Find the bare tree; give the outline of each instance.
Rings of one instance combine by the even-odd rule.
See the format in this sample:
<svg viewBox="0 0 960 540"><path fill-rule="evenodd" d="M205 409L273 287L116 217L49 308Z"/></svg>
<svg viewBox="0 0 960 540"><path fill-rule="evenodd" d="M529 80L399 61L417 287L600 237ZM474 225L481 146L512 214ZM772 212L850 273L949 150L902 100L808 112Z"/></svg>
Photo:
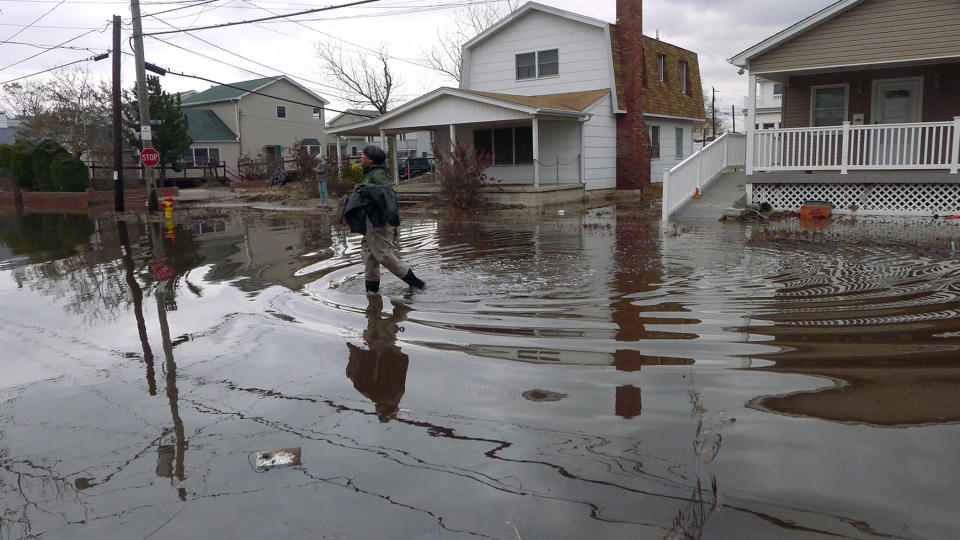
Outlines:
<svg viewBox="0 0 960 540"><path fill-rule="evenodd" d="M340 97L352 105L359 107L371 106L381 114L386 113L396 99L395 92L401 83L398 77L391 71L386 47L382 45L369 55L344 53L340 46L324 43L317 45L317 54L323 62L324 71L331 77Z"/></svg>
<svg viewBox="0 0 960 540"><path fill-rule="evenodd" d="M520 0L507 0L501 3L482 3L472 4L454 13L437 33L437 40L432 49L423 53L423 60L427 66L450 77L459 83L461 79L462 59L462 45L495 24L518 7Z"/></svg>
<svg viewBox="0 0 960 540"><path fill-rule="evenodd" d="M56 70L50 79L8 84L3 87L3 105L18 115L23 117L20 137L32 141L53 140L65 147L77 157L86 154L92 159L103 159L111 153L111 88L103 81L94 79L88 71L81 68Z"/></svg>

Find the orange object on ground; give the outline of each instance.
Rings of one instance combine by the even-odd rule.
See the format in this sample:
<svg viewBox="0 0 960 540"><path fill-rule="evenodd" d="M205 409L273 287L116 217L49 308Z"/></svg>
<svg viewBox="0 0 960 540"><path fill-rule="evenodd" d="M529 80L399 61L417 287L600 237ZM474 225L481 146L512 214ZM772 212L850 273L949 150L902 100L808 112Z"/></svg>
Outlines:
<svg viewBox="0 0 960 540"><path fill-rule="evenodd" d="M830 206L824 205L802 205L800 211L800 219L816 219L825 218L829 219L831 215L831 210Z"/></svg>

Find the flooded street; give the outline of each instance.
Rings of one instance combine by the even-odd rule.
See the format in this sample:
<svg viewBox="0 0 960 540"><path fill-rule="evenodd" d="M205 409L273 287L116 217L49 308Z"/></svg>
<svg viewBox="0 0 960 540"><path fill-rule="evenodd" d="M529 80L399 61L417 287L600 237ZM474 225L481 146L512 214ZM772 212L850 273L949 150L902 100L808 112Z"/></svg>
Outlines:
<svg viewBox="0 0 960 540"><path fill-rule="evenodd" d="M957 538L960 475L954 461L960 442L960 266L960 222L881 219L842 220L811 230L792 220L770 224L700 223L659 225L626 204L535 220L507 218L475 223L409 218L401 226L402 254L429 287L413 294L401 280L385 275L379 296L365 295L358 235L346 236L328 216L265 216L237 210L178 209L174 225L63 215L0 216L0 538L495 538ZM299 447L300 465L258 467L258 454Z"/></svg>

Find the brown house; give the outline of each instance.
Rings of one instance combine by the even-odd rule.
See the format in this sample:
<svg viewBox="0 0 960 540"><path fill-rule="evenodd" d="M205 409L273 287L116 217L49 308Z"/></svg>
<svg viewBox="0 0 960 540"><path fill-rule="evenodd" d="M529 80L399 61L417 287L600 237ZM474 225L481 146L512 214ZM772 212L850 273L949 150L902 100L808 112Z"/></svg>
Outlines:
<svg viewBox="0 0 960 540"><path fill-rule="evenodd" d="M763 199L779 207L794 208L805 199L829 199L841 210L880 214L908 214L955 213L959 210L956 195L960 157L960 3L955 0L841 0L727 60L748 74L749 103L754 103L757 76L784 85L781 128L755 131L753 109L747 122L746 173L753 200Z"/></svg>

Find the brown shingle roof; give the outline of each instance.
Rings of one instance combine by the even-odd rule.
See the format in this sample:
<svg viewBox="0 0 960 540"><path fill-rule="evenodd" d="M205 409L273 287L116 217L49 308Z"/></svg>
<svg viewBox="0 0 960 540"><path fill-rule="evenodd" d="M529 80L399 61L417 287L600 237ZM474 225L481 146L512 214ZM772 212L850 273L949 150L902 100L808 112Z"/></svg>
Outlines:
<svg viewBox="0 0 960 540"><path fill-rule="evenodd" d="M575 112L581 112L591 105L610 93L610 89L602 89L585 91L526 96L458 89L462 92L495 99L529 107L553 109Z"/></svg>
<svg viewBox="0 0 960 540"><path fill-rule="evenodd" d="M644 88L643 101L643 114L648 114L700 119L705 118L701 81L697 54L693 52L644 35L644 70L647 74L647 83ZM610 24L611 40L618 105L621 110L625 110L624 87L624 75L620 50L616 37L616 25ZM685 60L688 65L687 95L681 92L678 61ZM658 53L666 56L666 75L664 82L659 81L657 59Z"/></svg>

